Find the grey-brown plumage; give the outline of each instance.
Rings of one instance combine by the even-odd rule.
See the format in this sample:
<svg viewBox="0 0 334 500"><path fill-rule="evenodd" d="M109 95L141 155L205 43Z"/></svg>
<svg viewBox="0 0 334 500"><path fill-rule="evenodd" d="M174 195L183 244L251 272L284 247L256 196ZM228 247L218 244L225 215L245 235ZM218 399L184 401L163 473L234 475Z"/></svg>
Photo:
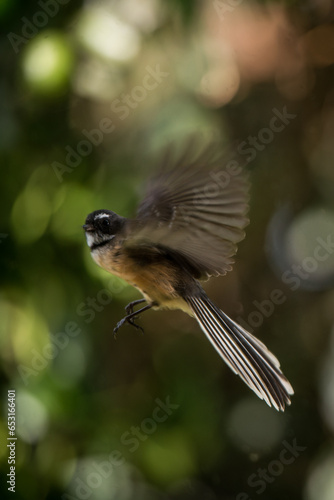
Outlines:
<svg viewBox="0 0 334 500"><path fill-rule="evenodd" d="M118 323L115 332L126 321L136 326L133 319L137 314L151 308L181 309L196 318L200 326L219 354L235 373L239 375L254 392L270 406L283 411L293 392L291 385L281 372L279 362L266 346L232 320L210 301L197 279L221 275L232 269L233 257L237 250L237 245L244 237L244 229L248 223L247 215L248 205L248 183L236 160L228 161L210 146L200 155L193 155L194 143L192 142L183 156L176 161L168 154L162 162L159 173L149 182L146 194L139 206L136 219L126 219L108 210L98 210L88 216L84 227L88 244L94 259L99 265L111 273L121 277L140 290L144 298L137 302L147 302L146 306L134 313L132 303L127 308L128 315Z"/></svg>
<svg viewBox="0 0 334 500"><path fill-rule="evenodd" d="M237 249L237 243L245 237L244 228L249 222L246 216L248 209L248 184L244 176L240 175L241 168L228 169L221 155L209 148L191 162L189 151L170 168L168 160L161 166L159 175L150 181L146 194L137 211L136 226L133 237L137 241L148 240L175 251L193 265L198 277L221 275L232 269L233 257Z"/></svg>

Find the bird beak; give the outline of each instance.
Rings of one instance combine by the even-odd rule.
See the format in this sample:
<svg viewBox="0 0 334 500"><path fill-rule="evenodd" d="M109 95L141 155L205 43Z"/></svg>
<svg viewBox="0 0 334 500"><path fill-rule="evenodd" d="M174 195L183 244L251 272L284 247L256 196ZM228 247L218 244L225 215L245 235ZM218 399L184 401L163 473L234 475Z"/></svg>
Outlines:
<svg viewBox="0 0 334 500"><path fill-rule="evenodd" d="M83 228L86 232L90 232L94 231L94 227L93 225L85 224L82 226Z"/></svg>

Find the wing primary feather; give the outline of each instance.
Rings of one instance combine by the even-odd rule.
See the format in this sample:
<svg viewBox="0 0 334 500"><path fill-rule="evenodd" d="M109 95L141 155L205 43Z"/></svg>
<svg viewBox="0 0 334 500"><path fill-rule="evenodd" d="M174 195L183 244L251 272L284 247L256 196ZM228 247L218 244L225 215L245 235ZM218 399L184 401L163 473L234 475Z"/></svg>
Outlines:
<svg viewBox="0 0 334 500"><path fill-rule="evenodd" d="M168 149L158 173L149 184L145 197L138 208L136 219L129 226L126 241L127 248L150 243L154 246L168 248L173 252L178 252L184 260L188 259L191 267L196 270L196 278L205 278L214 275L223 275L230 270L233 263L232 257L237 251L237 244L245 237L244 229L249 222L246 215L248 210L248 181L239 168L229 173L226 169L226 157L215 144L211 144L199 154L194 153L198 150L199 138L192 138L178 160L173 158Z"/></svg>

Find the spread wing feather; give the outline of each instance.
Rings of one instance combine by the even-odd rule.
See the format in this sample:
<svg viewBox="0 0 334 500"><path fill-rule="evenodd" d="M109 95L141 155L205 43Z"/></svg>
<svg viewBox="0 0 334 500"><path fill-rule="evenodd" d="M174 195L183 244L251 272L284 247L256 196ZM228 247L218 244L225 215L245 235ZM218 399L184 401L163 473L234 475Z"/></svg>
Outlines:
<svg viewBox="0 0 334 500"><path fill-rule="evenodd" d="M179 161L173 161L169 152L161 163L162 167L157 175L150 182L144 199L138 208L137 217L127 240L127 246L152 245L171 250L189 263L195 277L224 274L232 268L233 256L237 250L237 245L244 237L244 229L248 222L246 215L248 208L248 183L237 163L231 164L212 145L194 158L194 144L192 141Z"/></svg>

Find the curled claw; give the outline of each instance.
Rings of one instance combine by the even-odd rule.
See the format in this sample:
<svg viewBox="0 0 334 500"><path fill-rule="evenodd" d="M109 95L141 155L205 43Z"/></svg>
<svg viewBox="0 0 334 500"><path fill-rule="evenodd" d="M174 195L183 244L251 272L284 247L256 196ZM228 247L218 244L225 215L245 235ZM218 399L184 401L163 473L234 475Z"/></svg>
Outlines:
<svg viewBox="0 0 334 500"><path fill-rule="evenodd" d="M144 331L142 327L135 323L134 319L138 317L138 315L147 310L151 308L153 304L148 304L142 308L135 312L133 312L133 308L135 304L141 303L145 301L145 299L140 299L138 300L133 302L129 304L125 307L126 312L130 312L130 314L128 314L118 322L116 326L113 331L114 335L114 338L116 338L116 335L119 329L127 322L131 325L135 327L136 329L140 329L144 334Z"/></svg>
<svg viewBox="0 0 334 500"><path fill-rule="evenodd" d="M130 315L123 318L117 324L113 331L114 335L114 338L116 338L116 335L118 331L126 322L133 326L137 329L141 330L142 333L145 333L144 332L143 328L139 325L135 323L134 318L135 320L136 316L132 316Z"/></svg>
<svg viewBox="0 0 334 500"><path fill-rule="evenodd" d="M137 329L141 330L142 334L144 334L144 329L139 325L134 322L134 320L136 317L135 315L134 317L128 320L128 323L135 327Z"/></svg>

